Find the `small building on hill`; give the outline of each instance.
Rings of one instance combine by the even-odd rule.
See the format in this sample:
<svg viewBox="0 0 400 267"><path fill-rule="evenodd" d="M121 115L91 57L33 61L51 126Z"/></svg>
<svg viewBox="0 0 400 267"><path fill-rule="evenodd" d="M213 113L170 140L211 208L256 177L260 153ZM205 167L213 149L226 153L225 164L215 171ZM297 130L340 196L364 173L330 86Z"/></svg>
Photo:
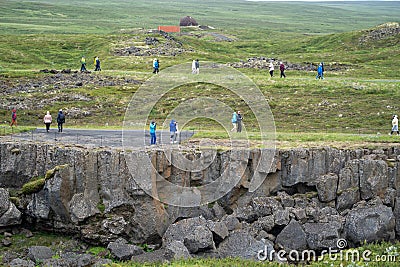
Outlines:
<svg viewBox="0 0 400 267"><path fill-rule="evenodd" d="M179 33L180 31L180 27L178 26L158 26L158 31L162 31L172 33Z"/></svg>
<svg viewBox="0 0 400 267"><path fill-rule="evenodd" d="M197 26L199 25L195 19L190 16L186 16L180 19L180 26Z"/></svg>

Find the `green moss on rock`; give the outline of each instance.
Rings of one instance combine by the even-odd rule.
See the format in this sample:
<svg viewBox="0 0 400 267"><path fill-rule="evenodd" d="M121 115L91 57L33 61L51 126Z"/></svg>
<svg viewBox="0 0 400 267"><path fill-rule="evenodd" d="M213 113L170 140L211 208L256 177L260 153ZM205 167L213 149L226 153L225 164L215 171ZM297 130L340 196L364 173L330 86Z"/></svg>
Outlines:
<svg viewBox="0 0 400 267"><path fill-rule="evenodd" d="M44 187L45 183L45 179L43 178L37 180L31 181L23 185L22 189L22 193L26 195L32 194L40 191Z"/></svg>
<svg viewBox="0 0 400 267"><path fill-rule="evenodd" d="M16 197L10 197L9 200L18 207L20 203L20 198Z"/></svg>
<svg viewBox="0 0 400 267"><path fill-rule="evenodd" d="M54 168L47 171L44 178L46 180L53 178L55 174L55 172L60 170L61 169L68 167L68 164L64 164L66 165L61 165L54 167Z"/></svg>

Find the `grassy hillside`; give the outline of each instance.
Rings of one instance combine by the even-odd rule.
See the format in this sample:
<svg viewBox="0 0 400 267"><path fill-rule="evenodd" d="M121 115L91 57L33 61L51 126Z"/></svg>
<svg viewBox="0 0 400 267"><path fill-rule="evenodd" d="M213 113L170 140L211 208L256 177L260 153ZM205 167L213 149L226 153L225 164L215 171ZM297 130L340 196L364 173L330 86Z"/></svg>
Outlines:
<svg viewBox="0 0 400 267"><path fill-rule="evenodd" d="M0 111L0 121L9 121L11 107L18 107L20 125L42 125L41 121L46 109L54 113L60 108L75 111L75 115L69 114L68 126L89 125L96 127L107 125L115 127L121 126L126 107L132 95L151 74L153 57L159 57L162 71L169 66L192 61L195 57L205 61L233 64L254 57L274 58L296 68L288 68L286 80L278 79L279 72L276 65L276 76L269 80L266 68L239 69L255 82L269 102L273 112L277 130L285 133L300 132L385 133L389 130L391 114L400 113L398 102L400 95L400 55L399 34L383 36L377 39L372 38L378 24L398 19L400 8L399 2L354 2L298 3L248 2L239 0L170 2L166 1L107 1L107 6L101 1L0 1L0 65L2 104ZM190 86L174 91L172 96L165 96L152 112L155 119L162 120L169 111L190 94L194 96L207 91L212 98L224 94L223 99L228 105L245 110L241 103L220 88L212 88L207 84ZM80 86L75 86L83 76L69 75L75 81L62 85L66 81L44 82L54 78L54 74L38 74L39 69L78 69L81 55L87 56L90 70L93 56L98 55L102 61L102 73L88 74L95 81L132 80L139 81L134 83L126 82L107 83L85 82ZM183 28L181 34L173 34L174 41L170 42L158 33L148 33L148 29L152 29L159 25L177 24L180 17L190 14L202 24L216 27L212 29ZM133 46L149 50L167 46L183 51L175 55L158 53L145 56L121 56L117 52ZM309 68L310 64L317 65L321 60L327 64L326 79L322 81L315 81L315 71ZM145 45L146 38L155 38L160 42L155 45ZM204 120L194 126L201 130L210 126ZM248 111L246 124L251 127L255 122ZM232 41L220 41L219 36L227 37Z"/></svg>
<svg viewBox="0 0 400 267"><path fill-rule="evenodd" d="M222 29L253 29L259 32L272 31L304 33L324 33L343 32L367 28L398 18L399 2L336 2L324 3L312 2L302 3L250 2L242 0L206 0L202 1L190 0L181 1L155 0L148 1L144 0L126 1L107 0L67 1L57 0L25 1L10 0L6 1L2 0L0 11L0 28L3 33L86 33L101 34L115 32L121 29L142 28L155 28L159 25L176 25L181 17L188 15L193 16L201 25L209 25Z"/></svg>

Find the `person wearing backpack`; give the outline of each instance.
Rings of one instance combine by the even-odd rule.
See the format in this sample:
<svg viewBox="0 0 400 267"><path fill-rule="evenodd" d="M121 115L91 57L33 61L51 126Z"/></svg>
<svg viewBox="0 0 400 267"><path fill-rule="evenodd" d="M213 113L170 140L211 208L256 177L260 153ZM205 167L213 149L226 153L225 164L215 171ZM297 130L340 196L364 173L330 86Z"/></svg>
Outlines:
<svg viewBox="0 0 400 267"><path fill-rule="evenodd" d="M60 109L57 117L58 128L58 132L62 132L63 130L63 125L65 122L65 116L62 110L63 109Z"/></svg>

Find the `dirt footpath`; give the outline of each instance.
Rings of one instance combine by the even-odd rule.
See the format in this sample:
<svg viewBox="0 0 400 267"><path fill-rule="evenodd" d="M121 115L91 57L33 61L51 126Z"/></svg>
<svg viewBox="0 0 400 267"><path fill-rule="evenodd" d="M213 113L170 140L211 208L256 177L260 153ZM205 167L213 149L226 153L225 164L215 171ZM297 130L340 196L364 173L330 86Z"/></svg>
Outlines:
<svg viewBox="0 0 400 267"><path fill-rule="evenodd" d="M119 130L98 130L76 129L64 129L62 133L59 133L57 129L51 129L48 134L45 129L40 128L30 132L16 134L12 136L3 137L6 138L16 140L25 140L39 142L60 144L67 145L65 144L81 145L97 147L108 147L123 148L123 131ZM150 145L150 135L147 130L143 138L143 131L139 130L124 131L125 136L129 135L130 141L129 139L130 148L142 148ZM165 131L157 131L157 144L170 144L169 132ZM180 139L178 138L177 143L187 139L193 136L194 132L184 131L179 133Z"/></svg>

